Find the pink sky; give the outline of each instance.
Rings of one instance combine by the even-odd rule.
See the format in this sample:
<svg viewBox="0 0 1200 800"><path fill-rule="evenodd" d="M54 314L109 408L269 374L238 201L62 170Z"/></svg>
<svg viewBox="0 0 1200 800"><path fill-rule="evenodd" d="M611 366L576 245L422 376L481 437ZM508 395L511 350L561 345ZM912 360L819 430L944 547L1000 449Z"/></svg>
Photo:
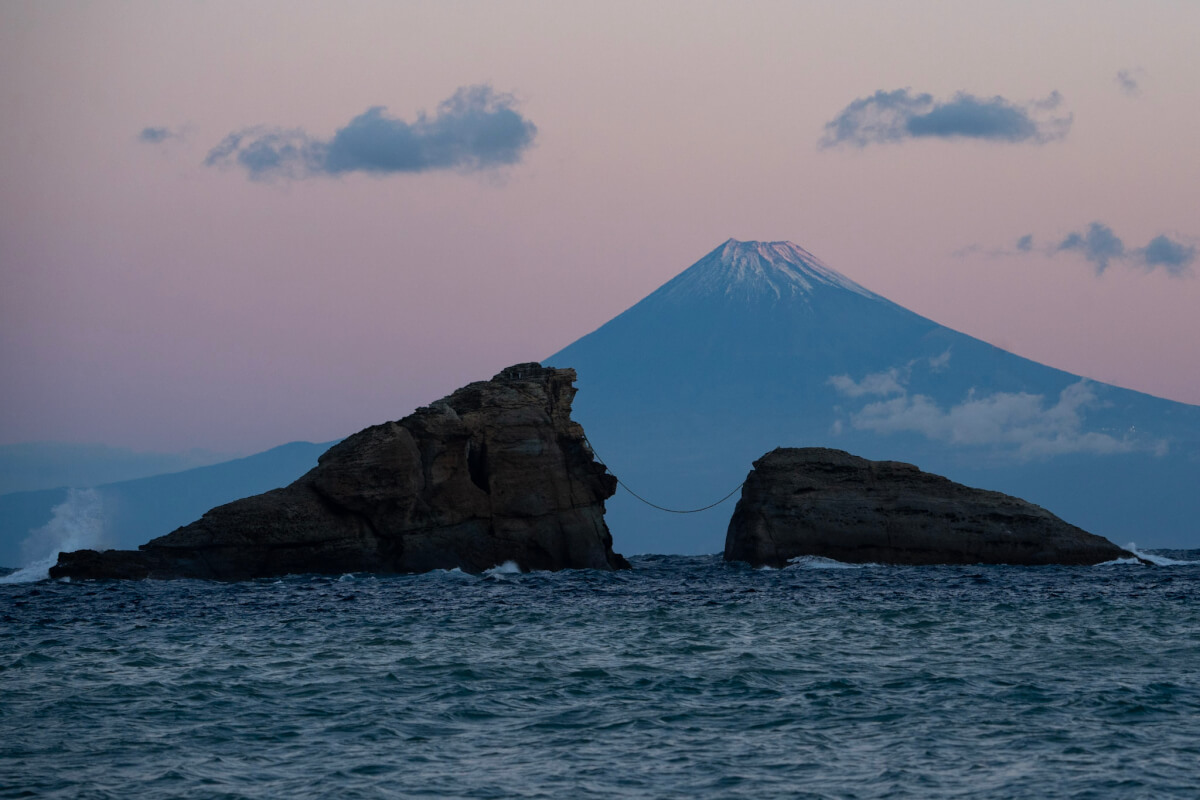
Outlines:
<svg viewBox="0 0 1200 800"><path fill-rule="evenodd" d="M0 444L36 440L91 442L153 450L207 449L248 453L294 439L325 440L392 418L516 361L542 359L614 316L729 237L794 241L867 287L937 321L1056 367L1181 401L1200 404L1200 262L1180 277L1121 261L1099 275L1079 253L1047 250L1094 221L1110 226L1132 251L1162 234L1187 247L1200 243L1200 54L1200 3L990 3L312 3L6 2L0 14ZM409 122L468 85L510 93L538 135L518 164L498 169L250 181L242 170L204 167L205 155L229 133L256 125L296 129L325 140L372 105ZM855 99L907 87L945 101L959 91L1021 105L1058 91L1073 122L1065 138L1041 144L935 138L820 150L825 125ZM144 127L166 127L173 135L157 145L137 140ZM1016 254L1015 242L1032 233L1035 250ZM1115 76L1125 69L1138 92L1123 91Z"/></svg>

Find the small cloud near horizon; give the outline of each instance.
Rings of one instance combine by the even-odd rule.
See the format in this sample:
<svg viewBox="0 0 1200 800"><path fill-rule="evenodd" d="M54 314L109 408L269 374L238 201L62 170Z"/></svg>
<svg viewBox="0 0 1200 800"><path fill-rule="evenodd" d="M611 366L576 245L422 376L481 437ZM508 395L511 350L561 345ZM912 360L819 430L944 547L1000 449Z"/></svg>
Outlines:
<svg viewBox="0 0 1200 800"><path fill-rule="evenodd" d="M1063 102L1057 90L1043 99L1020 105L999 96L982 98L961 91L948 100L937 101L928 93L915 94L906 88L892 91L877 91L874 95L854 100L825 126L825 133L817 145L822 149L848 144L862 149L870 144L893 143L915 138L970 139L998 142L1042 144L1065 137L1073 121L1073 115L1057 116L1053 114Z"/></svg>
<svg viewBox="0 0 1200 800"><path fill-rule="evenodd" d="M1033 234L1026 234L1018 239L1016 245L1017 250L1021 252L1030 252L1033 247Z"/></svg>
<svg viewBox="0 0 1200 800"><path fill-rule="evenodd" d="M241 167L251 180L292 179L338 176L353 172L381 175L448 170L471 172L518 164L536 136L537 127L515 110L516 100L511 94L495 93L489 85L464 86L440 104L432 117L421 111L412 123L388 116L383 106L372 107L355 117L325 141L300 130L255 126L231 133L208 153L203 165L213 167Z"/></svg>

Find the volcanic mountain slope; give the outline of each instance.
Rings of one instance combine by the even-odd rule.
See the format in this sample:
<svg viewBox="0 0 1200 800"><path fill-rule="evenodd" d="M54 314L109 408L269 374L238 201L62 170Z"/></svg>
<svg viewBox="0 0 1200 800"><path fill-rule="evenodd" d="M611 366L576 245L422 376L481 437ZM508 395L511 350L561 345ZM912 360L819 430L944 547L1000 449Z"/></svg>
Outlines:
<svg viewBox="0 0 1200 800"><path fill-rule="evenodd" d="M1024 497L1077 525L1118 542L1135 541L1144 546L1194 546L1200 536L1200 409L1093 381L1022 358L922 317L860 286L792 243L728 241L622 314L547 359L545 364L576 367L581 390L575 411L597 453L621 480L653 502L677 508L698 507L722 496L744 479L754 459L778 446L824 446L846 450L868 458L906 461L966 484ZM622 491L608 502L610 527L624 552L715 552L721 549L731 506L692 515L671 515L649 508Z"/></svg>

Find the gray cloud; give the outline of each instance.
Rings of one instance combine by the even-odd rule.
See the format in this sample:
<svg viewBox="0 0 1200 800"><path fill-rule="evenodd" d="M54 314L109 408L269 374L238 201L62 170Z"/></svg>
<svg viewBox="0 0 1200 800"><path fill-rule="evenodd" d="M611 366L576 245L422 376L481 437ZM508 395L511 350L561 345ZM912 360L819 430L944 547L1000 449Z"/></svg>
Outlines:
<svg viewBox="0 0 1200 800"><path fill-rule="evenodd" d="M1149 272L1161 267L1169 276L1178 277L1191 274L1191 266L1197 258L1197 247L1172 239L1165 235L1155 236L1145 247L1129 249L1110 227L1100 222L1091 222L1085 231L1069 233L1061 242L1050 250L1051 254L1064 251L1080 252L1095 268L1096 274L1100 275L1115 261L1122 261L1132 266L1138 266Z"/></svg>
<svg viewBox="0 0 1200 800"><path fill-rule="evenodd" d="M300 178L323 173L327 145L298 130L271 129L259 126L229 134L207 154L203 165L226 167L236 165L245 169L251 179L260 180L277 177Z"/></svg>
<svg viewBox="0 0 1200 800"><path fill-rule="evenodd" d="M1033 234L1026 234L1018 239L1016 245L1017 250L1021 252L1030 252L1033 247Z"/></svg>
<svg viewBox="0 0 1200 800"><path fill-rule="evenodd" d="M1117 72L1115 79L1122 92L1128 95L1135 96L1140 94L1140 86L1134 70L1122 69Z"/></svg>
<svg viewBox="0 0 1200 800"><path fill-rule="evenodd" d="M1072 250L1082 252L1085 258L1095 266L1097 274L1102 274L1108 267L1112 260L1123 258L1125 254L1125 248L1121 239L1117 237L1111 228L1099 222L1092 222L1085 233L1071 232L1057 247L1058 251Z"/></svg>
<svg viewBox="0 0 1200 800"><path fill-rule="evenodd" d="M137 139L141 142L154 144L164 142L179 135L168 128L164 127L145 127L138 134Z"/></svg>
<svg viewBox="0 0 1200 800"><path fill-rule="evenodd" d="M515 99L509 94L497 94L487 85L462 87L441 103L433 117L421 112L412 123L387 116L384 107L374 106L351 120L328 140L319 139L299 129L255 127L231 133L208 153L205 166L242 167L253 180L331 176L360 172L378 175L446 170L479 171L518 163L537 135L537 127L515 110Z"/></svg>
<svg viewBox="0 0 1200 800"><path fill-rule="evenodd" d="M1014 143L1020 142L1043 143L1063 138L1071 127L1072 115L1054 116L1053 112L1061 105L1062 99L1057 91L1044 99L1021 106L1000 97L982 98L963 92L946 101L936 101L929 93L913 94L907 89L889 91L878 91L873 95L853 101L825 126L825 133L819 143L821 149L846 144L862 147L872 144L898 142L913 138L965 138Z"/></svg>
<svg viewBox="0 0 1200 800"><path fill-rule="evenodd" d="M1135 256L1149 271L1161 266L1169 274L1177 276L1186 273L1196 258L1197 252L1196 246L1186 245L1171 239L1164 235L1159 235L1150 241L1146 247L1135 250Z"/></svg>

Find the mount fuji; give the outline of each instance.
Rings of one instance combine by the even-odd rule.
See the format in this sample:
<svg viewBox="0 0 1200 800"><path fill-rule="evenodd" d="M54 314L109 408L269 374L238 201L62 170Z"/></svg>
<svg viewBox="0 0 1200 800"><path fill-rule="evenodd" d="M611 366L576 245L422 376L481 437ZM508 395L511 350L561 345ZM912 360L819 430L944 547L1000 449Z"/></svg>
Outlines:
<svg viewBox="0 0 1200 800"><path fill-rule="evenodd" d="M1097 382L1022 358L918 315L857 284L790 242L741 242L730 239L619 316L551 356L544 363L578 370L574 417L584 425L596 454L626 486L656 504L681 509L701 507L725 495L745 478L753 460L777 446L827 446L869 458L907 461L965 484L1012 494L1039 504L1072 523L1117 542L1159 547L1200 547L1200 408ZM608 519L618 550L628 553L710 553L721 551L733 501L703 513L680 515L659 512L622 490L608 502Z"/></svg>

